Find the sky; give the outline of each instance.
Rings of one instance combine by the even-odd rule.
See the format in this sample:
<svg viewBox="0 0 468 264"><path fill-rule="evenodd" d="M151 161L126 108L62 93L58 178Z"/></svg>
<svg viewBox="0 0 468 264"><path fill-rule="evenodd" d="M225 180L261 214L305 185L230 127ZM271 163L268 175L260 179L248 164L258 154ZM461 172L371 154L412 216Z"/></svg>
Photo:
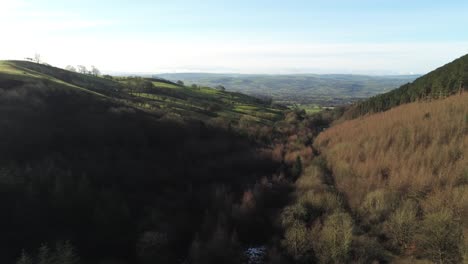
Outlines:
<svg viewBox="0 0 468 264"><path fill-rule="evenodd" d="M40 54L44 61L54 66L63 67L67 65L94 65L106 73L132 72L136 73L190 72L289 74L298 73L342 73L379 75L384 74L422 74L430 71L468 53L468 33L467 26L468 1L464 0L384 0L237 0L233 1L211 0L141 0L126 1L88 0L0 0L0 59L22 59Z"/></svg>

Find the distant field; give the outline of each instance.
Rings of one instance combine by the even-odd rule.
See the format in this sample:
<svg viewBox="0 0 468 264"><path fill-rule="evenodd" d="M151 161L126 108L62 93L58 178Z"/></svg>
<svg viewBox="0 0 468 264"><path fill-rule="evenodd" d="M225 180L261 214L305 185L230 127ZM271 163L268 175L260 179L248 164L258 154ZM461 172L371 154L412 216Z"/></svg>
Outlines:
<svg viewBox="0 0 468 264"><path fill-rule="evenodd" d="M175 74L160 74L156 76L173 81L182 80L188 85L193 84L214 87L221 85L230 91L240 92L255 96L272 98L276 102L291 105L295 103L306 104L315 104L323 106L331 106L345 104L392 90L419 77L415 75L389 76L340 75L336 74L324 75L309 74L293 75L252 75L230 74L186 73L177 73Z"/></svg>

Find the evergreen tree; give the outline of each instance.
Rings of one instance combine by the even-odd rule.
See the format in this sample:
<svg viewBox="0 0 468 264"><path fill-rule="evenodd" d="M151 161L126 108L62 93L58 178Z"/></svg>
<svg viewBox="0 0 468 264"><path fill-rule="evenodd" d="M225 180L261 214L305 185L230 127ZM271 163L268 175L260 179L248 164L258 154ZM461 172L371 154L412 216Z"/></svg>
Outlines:
<svg viewBox="0 0 468 264"><path fill-rule="evenodd" d="M55 263L66 264L78 264L79 262L79 258L76 253L74 248L69 241L64 241L66 242L58 242L56 246L56 250L54 258Z"/></svg>
<svg viewBox="0 0 468 264"><path fill-rule="evenodd" d="M51 264L52 262L50 249L47 244L42 244L39 250L37 260L38 258L38 264Z"/></svg>
<svg viewBox="0 0 468 264"><path fill-rule="evenodd" d="M27 254L25 250L23 250L21 255L19 259L17 260L16 264L32 264L33 262L32 263L32 258Z"/></svg>

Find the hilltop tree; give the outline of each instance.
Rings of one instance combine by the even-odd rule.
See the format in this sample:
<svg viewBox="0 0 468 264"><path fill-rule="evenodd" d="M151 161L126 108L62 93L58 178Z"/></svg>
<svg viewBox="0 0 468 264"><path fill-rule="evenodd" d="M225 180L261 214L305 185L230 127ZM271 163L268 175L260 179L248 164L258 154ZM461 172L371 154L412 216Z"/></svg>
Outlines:
<svg viewBox="0 0 468 264"><path fill-rule="evenodd" d="M41 57L42 56L38 53L36 53L34 57L34 62L39 63L41 63L42 62Z"/></svg>
<svg viewBox="0 0 468 264"><path fill-rule="evenodd" d="M70 65L68 65L64 68L69 71L76 72L77 71L75 67Z"/></svg>
<svg viewBox="0 0 468 264"><path fill-rule="evenodd" d="M79 73L86 74L88 73L86 72L88 72L86 67L83 65L78 65L77 68Z"/></svg>
<svg viewBox="0 0 468 264"><path fill-rule="evenodd" d="M184 86L184 82L180 80L178 80L177 83L178 85L183 86Z"/></svg>
<svg viewBox="0 0 468 264"><path fill-rule="evenodd" d="M94 66L91 66L91 71L92 75L97 76L99 76L101 74L99 70L99 69Z"/></svg>

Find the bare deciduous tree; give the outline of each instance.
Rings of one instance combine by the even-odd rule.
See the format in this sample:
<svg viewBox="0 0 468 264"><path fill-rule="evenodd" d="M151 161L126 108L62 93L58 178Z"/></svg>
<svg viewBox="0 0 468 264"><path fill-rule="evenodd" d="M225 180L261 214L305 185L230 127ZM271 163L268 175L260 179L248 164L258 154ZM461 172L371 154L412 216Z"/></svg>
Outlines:
<svg viewBox="0 0 468 264"><path fill-rule="evenodd" d="M75 67L70 65L66 66L65 69L69 71L76 72L77 71Z"/></svg>
<svg viewBox="0 0 468 264"><path fill-rule="evenodd" d="M99 76L100 74L99 68L98 70L95 66L91 66L92 69L91 70L92 75Z"/></svg>
<svg viewBox="0 0 468 264"><path fill-rule="evenodd" d="M36 53L34 57L34 62L39 63L41 63L41 55L38 53Z"/></svg>
<svg viewBox="0 0 468 264"><path fill-rule="evenodd" d="M88 71L87 71L86 67L82 65L78 65L77 68L79 73L86 74L87 74Z"/></svg>

